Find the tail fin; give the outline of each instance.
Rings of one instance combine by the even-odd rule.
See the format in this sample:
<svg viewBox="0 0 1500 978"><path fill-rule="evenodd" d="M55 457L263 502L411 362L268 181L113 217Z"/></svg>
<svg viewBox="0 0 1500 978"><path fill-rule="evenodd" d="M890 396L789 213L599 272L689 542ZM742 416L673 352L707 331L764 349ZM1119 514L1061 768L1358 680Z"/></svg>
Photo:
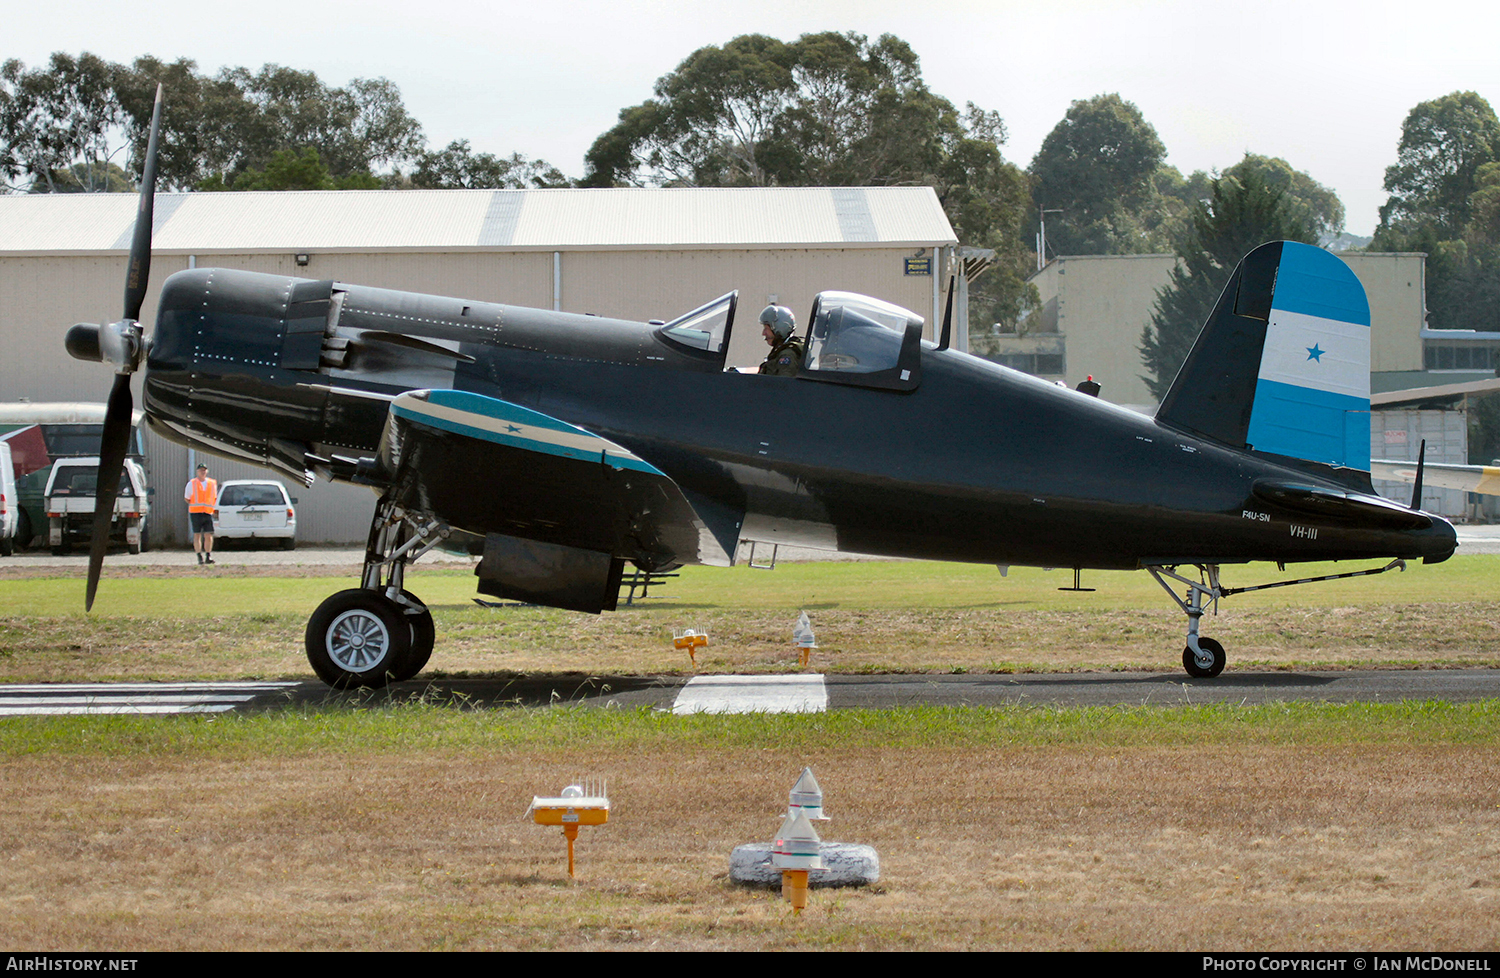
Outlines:
<svg viewBox="0 0 1500 978"><path fill-rule="evenodd" d="M1347 265L1328 251L1293 242L1275 242L1259 246L1240 262L1157 412L1159 422L1243 449L1367 472L1370 467L1370 315L1363 287Z"/></svg>

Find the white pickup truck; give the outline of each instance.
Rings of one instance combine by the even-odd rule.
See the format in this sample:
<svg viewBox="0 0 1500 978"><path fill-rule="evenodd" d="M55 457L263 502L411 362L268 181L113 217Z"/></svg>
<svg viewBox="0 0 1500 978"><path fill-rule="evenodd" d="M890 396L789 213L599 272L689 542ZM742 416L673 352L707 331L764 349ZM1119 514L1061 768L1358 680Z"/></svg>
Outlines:
<svg viewBox="0 0 1500 978"><path fill-rule="evenodd" d="M45 489L45 508L49 522L49 543L54 556L68 553L73 541L86 543L92 539L98 457L71 457L55 461ZM149 513L149 496L145 471L138 461L126 459L115 507L110 538L124 542L133 555L148 549L147 520Z"/></svg>

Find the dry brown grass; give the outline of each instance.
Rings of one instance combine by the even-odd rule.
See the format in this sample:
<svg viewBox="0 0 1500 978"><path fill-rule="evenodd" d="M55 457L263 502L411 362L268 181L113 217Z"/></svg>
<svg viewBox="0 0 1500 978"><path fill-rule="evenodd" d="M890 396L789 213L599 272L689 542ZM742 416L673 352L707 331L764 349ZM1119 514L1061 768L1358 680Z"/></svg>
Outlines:
<svg viewBox="0 0 1500 978"><path fill-rule="evenodd" d="M1200 748L1042 746L923 750L919 756L855 747L798 754L773 746L673 753L616 749L585 755L569 748L237 757L194 751L124 756L36 755L5 758L0 896L10 946L53 949L769 949L1494 949L1500 942L1500 760L1491 747L1305 747L1219 744ZM799 919L772 893L728 884L727 853L737 843L769 839L791 782L803 763L813 763L829 796L826 838L874 844L882 855L883 881L870 890L818 891ZM611 777L612 823L581 835L578 882L566 879L563 839L522 819L530 794L553 792L579 771Z"/></svg>
<svg viewBox="0 0 1500 978"><path fill-rule="evenodd" d="M1183 618L1174 609L1045 611L986 608L957 610L821 610L813 616L820 644L812 664L821 671L840 673L900 672L907 673L1103 670L1177 670L1183 639ZM686 674L693 671L687 657L670 646L673 627L708 629L713 641L698 657L699 672L781 672L795 665L789 627L796 618L780 610L633 608L600 617L518 607L490 611L450 606L435 608L439 644L427 675L555 672L626 675ZM304 619L296 614L234 614L187 619L0 616L0 682L131 679L311 678L302 644ZM1459 613L1441 604L1227 611L1205 622L1204 631L1227 645L1233 670L1371 667L1500 667L1500 602L1470 602Z"/></svg>

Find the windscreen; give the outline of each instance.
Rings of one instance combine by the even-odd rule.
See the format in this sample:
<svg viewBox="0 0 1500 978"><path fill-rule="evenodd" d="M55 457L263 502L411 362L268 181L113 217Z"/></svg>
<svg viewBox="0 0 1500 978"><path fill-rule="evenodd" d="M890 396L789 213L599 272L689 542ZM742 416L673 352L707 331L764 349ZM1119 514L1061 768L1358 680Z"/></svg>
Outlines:
<svg viewBox="0 0 1500 978"><path fill-rule="evenodd" d="M712 353L722 353L732 322L738 292L732 292L712 301L662 326L660 332L664 336L684 345Z"/></svg>
<svg viewBox="0 0 1500 978"><path fill-rule="evenodd" d="M61 471L61 477L54 482L53 493L59 495L91 496L95 495L97 483L97 468L69 467ZM122 470L117 495L130 495L134 491L129 480L128 472Z"/></svg>

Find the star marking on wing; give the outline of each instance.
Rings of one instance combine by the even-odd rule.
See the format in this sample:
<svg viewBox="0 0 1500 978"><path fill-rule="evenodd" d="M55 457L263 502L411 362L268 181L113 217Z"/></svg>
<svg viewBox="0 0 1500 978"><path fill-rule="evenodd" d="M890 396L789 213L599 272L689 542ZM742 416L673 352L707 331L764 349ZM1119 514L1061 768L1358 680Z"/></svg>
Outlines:
<svg viewBox="0 0 1500 978"><path fill-rule="evenodd" d="M1313 347L1307 348L1308 354L1308 360L1312 360L1321 363L1321 356L1328 351L1322 350L1316 342Z"/></svg>

